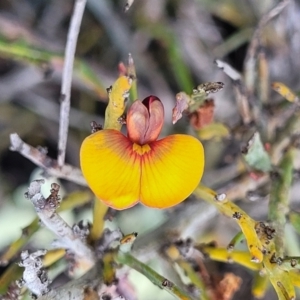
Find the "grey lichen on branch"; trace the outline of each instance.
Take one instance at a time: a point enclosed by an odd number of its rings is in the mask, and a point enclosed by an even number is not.
[[[33,204],[37,214],[40,219],[45,226],[60,238],[55,243],[55,245],[73,252],[76,260],[84,263],[87,268],[90,268],[95,262],[95,256],[93,252],[89,247],[83,237],[86,233],[81,233],[77,225],[72,228],[57,214],[56,209],[58,208],[60,200],[58,193],[60,188],[58,184],[52,184],[50,196],[45,199],[41,192],[41,186],[44,182],[44,180],[36,180],[30,183],[26,196]],[[86,231],[85,227],[84,231]]]
[[[25,268],[23,274],[23,278],[16,283],[21,287],[25,286],[36,296],[40,296],[45,294],[49,292],[49,284],[51,283],[44,268],[43,267],[43,263],[40,257],[45,255],[47,251],[45,250],[39,250],[31,254],[26,250],[21,253],[21,261],[18,265]]]

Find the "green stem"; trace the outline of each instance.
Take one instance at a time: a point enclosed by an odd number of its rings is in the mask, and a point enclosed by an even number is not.
[[[278,256],[283,257],[284,253],[284,229],[286,222],[286,216],[289,211],[289,191],[292,183],[293,171],[293,162],[295,151],[294,147],[290,147],[285,153],[279,165],[279,172],[274,175],[274,179],[272,181],[272,185],[270,194],[269,211],[268,216],[269,220],[273,222],[274,229],[276,230],[275,243],[276,251]]]
[[[269,280],[268,276],[262,276],[261,277],[260,272],[255,272],[254,277],[254,281],[252,287],[252,293],[254,297],[259,299],[263,298],[269,285]]]
[[[10,284],[21,277],[23,273],[24,269],[20,267],[16,264],[11,264],[5,271],[2,275],[0,279],[0,295],[2,295],[6,293],[8,288]]]
[[[178,262],[177,260],[178,265],[184,270],[187,276],[196,287],[200,290],[201,294],[200,300],[209,300],[209,296],[207,294],[205,284],[200,275],[195,272],[191,265],[187,262],[183,260],[179,260]]]
[[[227,247],[228,251],[230,251],[234,249],[236,245],[242,241],[244,239],[245,239],[244,235],[242,231],[240,231],[240,232],[236,234],[230,242]]]
[[[39,222],[38,218],[35,218],[29,225],[22,229],[22,232],[21,237],[14,241],[3,254],[0,258],[1,265],[5,265],[24,247],[22,246],[26,245],[29,240],[33,235],[39,228]]]
[[[96,241],[101,237],[104,227],[104,217],[108,209],[108,205],[107,207],[103,202],[96,198],[94,199],[93,218],[93,223],[90,234],[90,238],[92,241]]]
[[[131,103],[132,103],[138,99],[137,82],[136,78],[137,78],[135,65],[134,62],[133,58],[132,58],[131,54],[129,54],[128,61],[128,76],[135,79],[134,81],[133,79],[132,85],[130,91],[130,99]]]
[[[187,300],[192,300],[193,298],[169,280],[164,277],[160,275],[152,269],[147,265],[141,262],[128,253],[124,253],[120,251],[117,254],[116,259],[118,263],[124,264],[139,272],[145,276],[154,284],[163,289],[167,291],[178,299]]]
[[[255,229],[257,222],[252,219],[249,215],[236,205],[227,198],[225,194],[218,195],[215,191],[201,184],[195,189],[194,194],[200,198],[213,205],[219,210],[219,212],[227,216],[236,220],[242,231],[244,235],[247,242],[249,251],[252,256],[251,260],[258,263],[262,261],[263,258],[261,242],[258,237]]]
[[[20,41],[22,40],[11,42],[6,40],[0,36],[0,53],[4,56],[12,59],[16,59],[38,65],[46,62],[50,64],[54,61],[57,65],[58,62],[63,63],[63,56],[59,53],[50,52],[37,47],[25,41]],[[89,65],[84,61],[77,58],[74,63],[74,71],[87,86],[94,90],[100,97],[106,97],[106,91],[103,86],[97,75]]]

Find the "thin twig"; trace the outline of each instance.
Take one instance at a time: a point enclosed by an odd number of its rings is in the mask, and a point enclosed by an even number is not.
[[[124,12],[127,12],[130,8],[132,5],[134,1],[135,0],[127,0],[124,8]]]
[[[240,73],[227,63],[221,60],[217,59],[215,62],[220,69],[232,79],[237,104],[242,120],[244,124],[249,124],[252,120],[252,118],[250,106],[248,99],[244,82]]]
[[[82,18],[86,3],[86,0],[76,0],[74,9],[68,34],[67,43],[65,51],[65,60],[62,77],[61,98],[60,121],[59,133],[58,154],[58,166],[60,167],[64,166],[66,149],[69,122],[70,102],[71,84],[72,80],[73,66],[78,35]]]
[[[27,144],[20,138],[18,134],[14,133],[10,135],[10,141],[11,143],[10,150],[18,152],[41,168],[45,169],[46,172],[51,175],[58,178],[63,178],[83,186],[87,186],[85,179],[84,179],[80,170],[70,165],[64,165],[60,168],[56,160],[52,159],[45,154],[45,151],[40,150],[31,146]]]
[[[256,57],[257,53],[261,44],[261,34],[263,29],[269,21],[281,13],[281,12],[290,1],[291,0],[284,0],[279,2],[275,7],[265,14],[262,17],[254,33],[247,51],[244,67],[245,73],[245,83],[248,91],[253,92],[255,81],[256,75],[255,77]]]
[[[270,80],[269,67],[269,63],[266,57],[266,53],[265,49],[260,49],[260,50],[258,54],[258,79],[259,77],[258,84],[259,89],[258,93],[259,99],[261,104],[267,104],[269,100],[270,90]]]

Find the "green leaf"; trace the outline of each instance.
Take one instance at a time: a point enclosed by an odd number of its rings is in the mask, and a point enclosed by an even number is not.
[[[272,167],[270,158],[263,145],[260,136],[261,135],[257,132],[256,131],[249,141],[247,145],[243,151],[243,156],[247,164],[252,168],[258,171],[266,172],[270,171]]]

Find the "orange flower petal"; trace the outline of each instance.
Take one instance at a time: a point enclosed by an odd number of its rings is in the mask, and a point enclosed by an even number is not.
[[[146,206],[158,208],[167,208],[175,205],[186,199],[198,185],[203,173],[204,165],[204,152],[202,144],[196,139],[187,135],[172,135],[154,142],[150,144],[151,150],[142,156],[141,194],[140,201]]]
[[[140,156],[132,151],[132,144],[124,135],[117,131],[108,129],[99,131],[89,136],[83,141],[80,152],[81,168],[84,176],[95,195],[109,206],[116,209],[124,209],[133,206],[138,202],[140,193]]]

